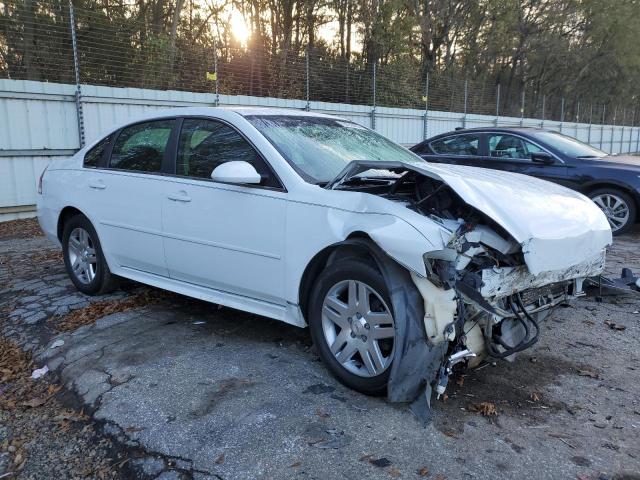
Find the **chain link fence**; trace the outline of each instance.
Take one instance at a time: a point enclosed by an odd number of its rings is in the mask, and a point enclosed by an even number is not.
[[[409,57],[368,61],[360,55],[340,55],[319,41],[314,47],[304,43],[301,35],[295,35],[289,44],[276,48],[256,37],[246,46],[240,46],[225,29],[190,11],[171,20],[171,25],[157,23],[153,16],[123,1],[117,4],[106,2],[85,9],[86,2],[78,1],[72,5],[68,0],[1,0],[0,5],[0,78],[76,84],[81,124],[81,88],[83,84],[252,96],[365,105],[408,108],[461,113],[464,125],[467,114],[495,115],[497,125],[500,117],[509,117],[513,120],[529,118],[566,122],[636,126],[640,120],[635,101],[624,99],[604,104],[574,95],[540,91],[531,85],[499,85],[483,79],[466,79],[442,72],[424,72],[418,59]]]

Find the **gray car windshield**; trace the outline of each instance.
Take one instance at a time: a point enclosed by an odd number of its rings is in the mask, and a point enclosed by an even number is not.
[[[601,158],[608,155],[606,153],[600,150],[566,135],[551,131],[538,131],[532,134],[536,138],[568,156],[576,158]]]
[[[328,118],[287,115],[253,115],[246,117],[269,141],[292,166],[308,181],[321,184],[331,180],[344,169],[347,164],[354,160],[383,161],[396,161],[416,163],[424,163],[422,159],[399,145],[372,131],[353,122]]]

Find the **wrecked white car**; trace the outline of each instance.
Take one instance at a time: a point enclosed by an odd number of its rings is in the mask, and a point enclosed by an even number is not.
[[[118,276],[304,327],[308,325],[317,350],[328,369],[343,383],[366,394],[386,391],[391,401],[410,402],[416,415],[427,421],[432,388],[442,394],[453,366],[461,362],[473,367],[487,357],[508,358],[534,344],[540,336],[540,322],[552,307],[582,294],[582,280],[601,273],[612,237],[607,218],[588,198],[565,188],[530,177],[476,168],[430,164],[372,131],[347,120],[312,113],[256,108],[194,108],[173,110],[120,127],[65,161],[52,163],[40,178],[39,220],[48,236],[62,245],[66,267],[77,289],[94,295],[111,289]]]

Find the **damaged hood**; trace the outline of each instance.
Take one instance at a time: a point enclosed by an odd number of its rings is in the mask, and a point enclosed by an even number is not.
[[[542,272],[568,269],[589,259],[601,258],[603,250],[612,243],[612,234],[606,217],[591,200],[579,193],[558,185],[532,177],[514,173],[464,166],[431,164],[426,162],[405,163],[395,162],[375,162],[376,168],[397,169],[409,169],[446,183],[468,204],[487,215],[506,230],[516,241],[522,245],[525,261],[531,273],[536,275]],[[371,162],[353,162],[326,188],[334,188],[350,177],[371,168]]]

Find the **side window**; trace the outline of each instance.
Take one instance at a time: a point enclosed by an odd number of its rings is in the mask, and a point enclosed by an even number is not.
[[[111,135],[102,140],[92,148],[85,154],[83,162],[83,166],[93,168],[97,167],[100,163],[100,162],[111,139]]]
[[[460,134],[436,140],[430,143],[431,148],[436,154],[474,156],[478,155],[479,147],[479,135],[473,134]]]
[[[215,120],[186,118],[183,123],[179,139],[178,154],[176,160],[176,174],[183,176],[210,179],[211,174],[216,167],[226,162],[233,161],[245,161],[253,165],[256,170],[263,178],[261,184],[265,186],[276,187],[280,186],[267,165],[250,144],[234,129],[224,123]]]
[[[161,121],[146,122],[130,126],[123,129],[115,142],[112,152],[109,165],[112,168],[145,172],[157,172],[161,170],[162,161],[174,122],[174,120],[159,120]]]
[[[491,157],[513,159],[530,159],[532,153],[538,153],[543,151],[542,149],[531,143],[519,137],[511,135],[500,134],[489,136],[488,142],[490,155]]]

